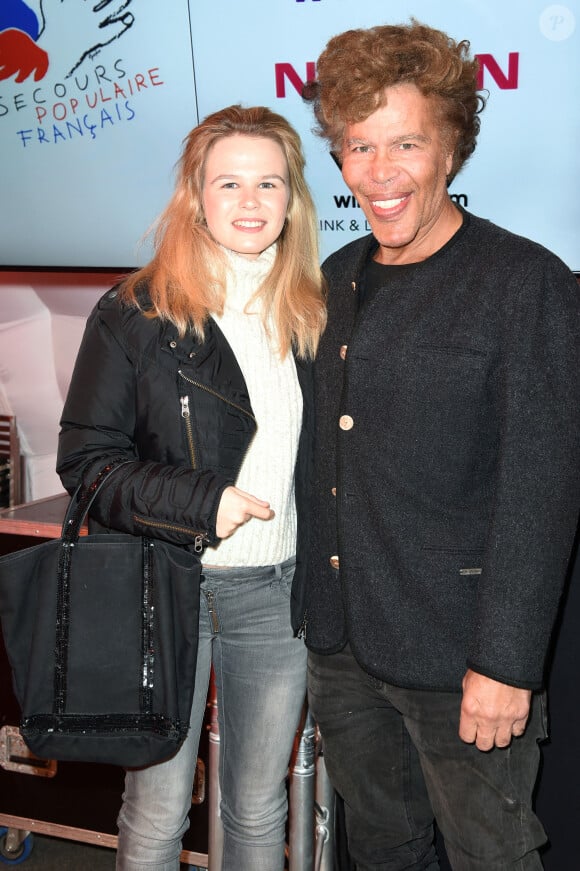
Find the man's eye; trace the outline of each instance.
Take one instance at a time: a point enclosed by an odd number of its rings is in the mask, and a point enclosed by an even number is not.
[[[415,143],[409,142],[404,142],[399,145],[400,150],[407,151],[413,150],[416,146]]]
[[[363,153],[361,154],[368,153],[370,150],[370,146],[366,145],[354,145],[356,146],[352,146],[351,151],[354,153]]]

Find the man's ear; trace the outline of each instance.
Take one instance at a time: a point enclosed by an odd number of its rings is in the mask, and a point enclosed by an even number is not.
[[[452,172],[454,158],[455,148],[455,144],[454,142],[452,150],[447,153],[446,158],[446,175],[448,179]]]

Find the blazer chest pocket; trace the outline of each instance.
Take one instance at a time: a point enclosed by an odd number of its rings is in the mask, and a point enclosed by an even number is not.
[[[455,407],[459,397],[477,397],[485,386],[488,375],[488,356],[486,352],[470,346],[453,344],[441,345],[430,343],[418,343],[414,350],[414,367],[417,383],[427,390],[439,404],[450,404]]]
[[[413,440],[417,450],[433,457],[436,466],[439,453],[439,461],[452,467],[457,458],[479,441],[490,420],[489,409],[492,394],[490,388],[489,358],[485,352],[469,346],[420,343],[401,359],[391,390],[393,404],[400,427],[401,437],[405,433]]]

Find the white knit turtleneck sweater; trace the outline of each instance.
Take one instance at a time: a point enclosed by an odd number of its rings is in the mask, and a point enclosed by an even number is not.
[[[275,244],[253,260],[225,250],[229,267],[226,298],[223,314],[213,316],[232,348],[245,379],[258,428],[244,459],[236,484],[240,489],[269,502],[276,516],[268,522],[253,518],[216,546],[205,551],[203,562],[208,565],[229,566],[259,566],[276,564],[294,555],[296,544],[296,514],[294,484],[294,473],[302,416],[302,397],[292,353],[281,360],[278,351],[275,331],[272,326],[270,338],[266,335],[257,303],[252,304],[252,313],[244,312],[246,304],[273,265],[276,249]]]

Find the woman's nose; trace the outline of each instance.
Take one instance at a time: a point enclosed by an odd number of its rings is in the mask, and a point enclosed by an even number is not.
[[[258,203],[258,198],[256,192],[252,190],[242,190],[241,197],[241,203],[242,207],[249,209],[253,209],[257,207]]]

